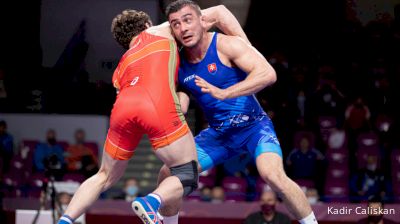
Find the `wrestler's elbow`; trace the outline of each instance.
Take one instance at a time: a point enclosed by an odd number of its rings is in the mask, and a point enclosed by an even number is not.
[[[262,82],[265,86],[269,86],[273,84],[277,81],[277,76],[275,70],[271,67],[269,67],[264,73],[262,80]]]
[[[183,115],[187,115],[188,110],[189,109],[185,107],[181,107],[181,111]]]
[[[222,5],[218,5],[214,7],[216,8],[215,9],[220,13],[224,14],[230,11],[225,7],[227,6]]]

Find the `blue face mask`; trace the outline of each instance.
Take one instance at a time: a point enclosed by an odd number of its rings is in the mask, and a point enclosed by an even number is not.
[[[126,189],[126,193],[131,196],[136,195],[136,194],[138,191],[138,187],[134,186],[130,186]]]

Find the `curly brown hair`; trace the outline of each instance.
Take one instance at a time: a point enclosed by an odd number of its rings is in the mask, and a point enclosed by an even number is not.
[[[125,49],[129,49],[129,45],[133,37],[137,36],[141,32],[147,29],[147,26],[151,26],[152,24],[150,17],[148,14],[142,11],[138,11],[130,9],[125,9],[127,10],[123,10],[121,14],[119,14],[113,19],[111,27],[111,31],[115,40]]]

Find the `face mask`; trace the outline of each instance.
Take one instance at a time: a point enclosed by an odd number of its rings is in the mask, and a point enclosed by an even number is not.
[[[297,98],[298,102],[304,102],[306,99],[307,98],[303,95],[299,95]]]
[[[204,201],[210,202],[212,200],[211,196],[207,195],[203,195],[202,197],[201,195],[201,200]]]
[[[47,140],[50,145],[55,145],[56,143],[56,139],[54,138],[48,138]]]
[[[261,210],[263,213],[268,215],[269,214],[273,213],[275,210],[275,205],[263,204],[261,206]]]
[[[330,94],[324,94],[323,97],[323,101],[326,103],[330,102],[332,99],[332,95]]]
[[[61,205],[62,211],[66,211],[66,210],[68,206],[68,205],[63,204]]]
[[[131,196],[136,195],[136,194],[138,191],[138,187],[134,186],[131,186],[126,189],[126,193]]]
[[[308,197],[308,200],[309,204],[313,205],[317,203],[318,200],[317,197]]]
[[[369,164],[368,166],[367,164],[367,169],[370,171],[375,171],[377,167],[377,165],[375,164]]]
[[[380,215],[376,216],[368,216],[368,221],[373,223],[377,223],[382,220],[383,216],[384,215]]]

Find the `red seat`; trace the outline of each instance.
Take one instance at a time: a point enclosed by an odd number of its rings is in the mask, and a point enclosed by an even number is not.
[[[347,151],[348,149],[348,137],[345,130],[341,129],[334,129],[332,130],[331,130],[327,139],[327,151],[330,150],[339,151],[339,150],[343,151]]]
[[[348,156],[347,152],[344,152],[340,150],[336,151],[337,150],[328,150],[326,153],[326,157],[328,161],[329,165],[333,164],[337,164],[348,167],[347,166],[348,164]]]
[[[372,132],[369,132],[365,133],[360,133],[357,139],[357,148],[360,149],[368,149],[372,148],[375,149],[379,147],[379,139],[378,135]]]
[[[304,188],[306,189],[311,188],[315,188],[315,182],[313,180],[305,179],[294,179],[293,181],[297,183],[302,189]]]
[[[63,176],[62,180],[65,181],[79,182],[80,183],[84,182],[86,178],[83,174],[75,173],[67,173]]]
[[[65,152],[69,146],[69,143],[66,141],[58,141],[57,144],[58,144],[62,147]]]
[[[207,187],[212,188],[215,184],[215,179],[212,177],[204,176],[200,176],[199,179],[198,189],[200,189],[200,190],[205,187]]]
[[[99,148],[97,143],[95,142],[85,142],[84,145],[93,151],[94,154],[97,158],[99,153]]]
[[[325,199],[330,202],[348,202],[349,200],[349,196],[348,198],[349,192],[349,188],[348,181],[343,180],[337,181],[339,180],[334,180],[327,178],[325,185],[324,191]]]
[[[337,122],[336,118],[333,116],[321,116],[318,118],[320,133],[322,138],[324,142],[327,142],[331,131],[335,128],[336,128]]]
[[[224,189],[225,193],[225,199],[228,201],[244,201],[246,200],[247,182],[244,178],[238,177],[225,177],[222,181],[222,188]]]
[[[338,181],[336,180],[344,181],[348,181],[349,179],[349,169],[345,168],[347,167],[342,167],[338,166],[340,167],[330,167],[327,171],[326,179],[330,179],[333,181]]]
[[[39,142],[38,140],[29,140],[28,139],[20,141],[22,142],[23,146],[25,146],[30,147],[28,148],[32,151],[34,150],[36,146]]]
[[[198,189],[194,191],[189,195],[185,197],[184,196],[184,200],[191,201],[201,201],[201,191]]]

